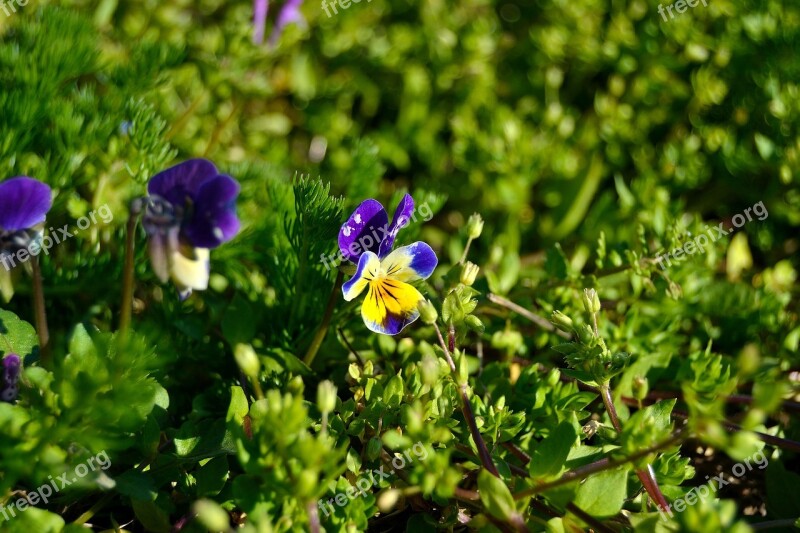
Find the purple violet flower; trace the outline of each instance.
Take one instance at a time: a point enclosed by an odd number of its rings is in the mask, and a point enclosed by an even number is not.
[[[18,392],[18,383],[21,367],[21,360],[18,355],[13,353],[7,355],[2,361],[2,374],[0,377],[0,400],[11,403],[16,400]]]
[[[13,257],[18,251],[28,248],[32,241],[40,236],[42,228],[38,227],[43,223],[52,203],[51,190],[49,186],[32,178],[23,176],[12,178],[0,183],[0,261],[8,272],[16,263]]]
[[[209,275],[209,251],[230,240],[239,232],[240,224],[236,211],[236,201],[240,188],[238,182],[230,176],[220,174],[214,164],[204,159],[192,159],[174,166],[155,175],[148,184],[148,196],[135,201],[132,208],[133,212],[143,212],[142,224],[149,237],[149,254],[155,273],[163,283],[171,277],[184,300],[193,290],[203,290],[207,288]]]

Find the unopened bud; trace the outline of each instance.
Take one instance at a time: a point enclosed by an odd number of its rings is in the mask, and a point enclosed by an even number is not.
[[[438,313],[434,305],[428,300],[424,298],[418,306],[418,310],[420,314],[420,317],[424,323],[429,324],[433,324],[437,321],[438,317]]]
[[[468,220],[467,225],[467,231],[469,239],[477,239],[481,235],[484,223],[483,219],[478,213],[474,213]]]
[[[584,307],[587,313],[594,314],[599,312],[601,308],[600,300],[595,289],[591,288],[588,288],[583,290],[583,298],[582,298]]]
[[[200,499],[194,503],[193,508],[197,521],[210,531],[226,531],[230,529],[230,516],[221,506],[212,500],[204,499]]]
[[[551,318],[551,322],[561,329],[570,332],[573,328],[573,320],[559,311],[553,311]]]
[[[639,401],[643,401],[646,397],[649,391],[648,381],[646,377],[636,376],[632,382],[632,391],[634,398]]]
[[[324,380],[318,384],[317,399],[317,403],[319,408],[322,413],[330,413],[335,409],[337,396],[337,388],[330,380]]]
[[[256,353],[250,344],[246,344],[240,343],[235,346],[234,351],[234,356],[238,366],[247,377],[254,380],[258,380],[261,367],[261,364]]]
[[[472,262],[468,261],[462,266],[462,269],[460,279],[461,283],[467,286],[471,286],[475,281],[479,272],[480,268]]]
[[[384,513],[387,513],[393,509],[402,495],[401,490],[397,489],[388,489],[380,494],[377,501],[378,508]]]

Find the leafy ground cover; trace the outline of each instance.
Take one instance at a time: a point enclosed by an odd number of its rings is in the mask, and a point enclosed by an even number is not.
[[[373,1],[334,5],[209,0],[12,2],[0,3],[0,429],[0,530],[5,531],[506,531],[792,531],[800,517],[798,403],[798,260],[800,124],[797,52],[800,8],[789,0],[676,2],[664,13],[649,2]]]

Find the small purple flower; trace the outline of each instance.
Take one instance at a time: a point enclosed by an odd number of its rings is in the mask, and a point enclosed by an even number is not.
[[[16,266],[12,256],[22,249],[28,248],[32,241],[41,234],[41,228],[36,227],[44,222],[46,215],[52,204],[51,190],[49,186],[29,177],[15,177],[0,183],[0,260],[7,271]]]
[[[21,367],[21,360],[18,355],[13,353],[7,355],[2,361],[2,376],[0,376],[0,400],[11,403],[16,400],[18,392],[18,383]]]
[[[192,290],[203,290],[207,288],[209,273],[209,251],[230,240],[239,232],[240,224],[236,211],[236,201],[240,188],[238,182],[230,176],[220,174],[214,164],[204,159],[191,159],[156,174],[148,184],[148,196],[134,202],[132,209],[135,213],[143,211],[142,224],[149,237],[149,253],[154,270],[161,281],[165,282],[171,277],[176,284],[183,298],[189,297]]]

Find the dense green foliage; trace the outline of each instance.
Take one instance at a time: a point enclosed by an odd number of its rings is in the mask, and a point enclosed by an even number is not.
[[[800,328],[797,281],[800,215],[800,5],[788,0],[710,1],[664,22],[652,1],[361,1],[329,18],[314,1],[302,7],[308,25],[289,25],[274,46],[252,44],[252,3],[220,0],[41,1],[0,16],[0,179],[27,174],[48,183],[56,193],[47,226],[59,227],[107,204],[114,216],[51,250],[41,262],[55,366],[43,368],[33,326],[32,280],[21,267],[0,287],[8,299],[0,311],[0,353],[26,356],[17,404],[0,402],[0,504],[7,506],[104,451],[111,462],[6,521],[0,513],[0,531],[45,532],[122,529],[130,531],[302,531],[320,524],[325,531],[517,530],[749,531],[756,522],[787,529],[800,517],[798,391]],[[182,303],[172,287],[160,284],[148,262],[144,233],[136,231],[134,315],[130,334],[117,332],[128,206],[156,172],[190,157],[207,157],[240,182],[241,234],[211,254],[211,286]],[[400,232],[402,245],[422,239],[437,251],[440,267],[419,289],[434,303],[425,316],[394,338],[366,330],[357,301],[343,301],[336,276],[319,258],[336,252],[338,227],[364,198],[376,197],[392,210],[406,191],[435,215]],[[731,483],[663,521],[643,483],[649,470],[673,507],[720,473]],[[667,263],[656,258],[707,235],[704,248]],[[464,254],[481,268],[476,281],[462,275]],[[475,211],[486,221],[481,233],[468,220]],[[314,337],[327,332],[314,359]],[[498,474],[482,458],[483,444]]]

